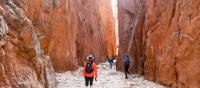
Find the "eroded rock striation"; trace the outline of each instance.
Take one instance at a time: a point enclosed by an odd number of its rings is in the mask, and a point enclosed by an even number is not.
[[[200,60],[199,38],[199,24],[200,18],[199,20],[200,13],[199,9],[200,1],[196,0],[147,0],[143,2],[144,6],[139,9],[144,9],[144,14],[136,17],[136,13],[132,10],[139,8],[135,8],[138,4],[137,0],[133,1],[125,0],[117,0],[120,2],[119,5],[119,22],[121,26],[119,26],[120,38],[121,43],[120,50],[121,54],[127,53],[131,56],[131,60],[134,65],[131,65],[130,71],[142,74],[144,73],[145,78],[171,87],[178,88],[200,88],[200,79],[198,75],[200,73],[199,64]],[[118,67],[119,70],[122,70],[122,68]],[[124,12],[129,13],[124,15]],[[133,30],[131,33],[129,29]],[[129,47],[123,47],[127,45]],[[119,64],[123,64],[120,61]],[[136,25],[134,26],[130,24]]]
[[[101,28],[103,36],[104,42],[106,46],[106,52],[108,53],[106,53],[108,57],[111,57],[116,56],[116,52],[117,54],[116,50],[117,48],[116,43],[115,32],[114,27],[115,27],[113,15],[111,3],[111,0],[99,0],[99,6],[101,21],[101,27],[103,28]]]
[[[99,2],[99,0],[1,0],[0,3],[0,87],[17,88],[55,88],[56,84],[54,74],[54,70],[57,72],[61,72],[69,70],[76,70],[83,62],[86,58],[87,55],[91,54],[95,55],[97,64],[104,61],[106,56],[114,56],[116,47],[115,41],[114,32],[112,13],[109,2],[104,6],[103,2]],[[106,7],[107,9],[103,8]]]
[[[106,55],[106,50],[105,45],[103,40],[103,36],[101,30],[101,21],[99,9],[99,5],[98,0],[79,0],[78,5],[79,6],[77,6],[79,10],[78,11],[79,25],[78,23],[79,29],[77,32],[77,41],[76,39],[77,53],[78,59],[80,64],[84,63],[83,62],[89,54],[95,55],[97,63],[98,62],[102,61],[102,60]]]
[[[145,57],[144,50],[145,52],[144,34],[145,36],[143,29],[144,28],[145,14],[144,1],[142,0],[137,0],[131,1],[127,0],[121,1],[123,0],[118,0],[118,11],[119,29],[119,59],[117,63],[117,69],[119,70],[123,70],[123,59],[124,54],[129,54],[132,64],[131,62],[130,71],[132,73],[137,73],[135,72],[142,74],[144,73],[143,68],[144,68],[143,64],[144,64]]]
[[[33,25],[31,20],[24,14],[23,9],[14,4],[11,0],[1,0],[0,3],[0,87],[3,88],[55,88],[56,84],[54,73],[53,66],[50,60],[49,56],[44,53],[40,46],[40,43],[37,31]]]
[[[77,32],[77,38],[76,42],[77,56],[79,64],[82,64],[85,59],[88,55],[88,54],[92,54],[97,58],[95,59],[97,63],[104,62],[106,57],[106,56],[111,57],[115,55],[116,55],[116,46],[114,29],[114,25],[113,21],[111,4],[111,0],[79,0],[78,5],[78,16],[79,22],[78,26],[79,28]]]
[[[147,53],[146,51],[147,58],[146,62],[145,69],[146,78],[152,80],[162,83],[169,86],[183,88],[181,87],[196,88],[200,87],[200,78],[198,75],[200,72],[199,64],[200,60],[200,56],[199,51],[200,53],[199,44],[199,23],[200,19],[199,18],[200,14],[199,9],[200,1],[194,0],[188,0],[178,1],[174,0],[168,1],[161,1],[153,2],[153,0],[149,0],[146,4],[147,4],[147,14],[145,30],[147,30],[146,34],[147,49]]]
[[[101,15],[101,11],[105,10],[100,8],[106,6],[102,4],[97,0],[59,0],[13,0],[16,4],[24,10],[26,16],[31,19],[32,23],[39,33],[40,40],[41,44],[41,48],[42,48],[45,54],[49,55],[52,61],[54,68],[56,72],[62,72],[68,70],[74,70],[78,68],[78,65],[83,63],[83,62],[89,54],[93,54],[96,58],[96,62],[101,62],[105,61],[106,54],[112,56],[116,46],[114,42],[115,38],[111,35],[107,32],[111,32],[110,34],[114,34],[112,30],[113,30],[112,23],[112,13],[105,13],[107,16],[106,17]],[[106,22],[110,22],[107,27]],[[111,50],[110,52],[107,50]]]

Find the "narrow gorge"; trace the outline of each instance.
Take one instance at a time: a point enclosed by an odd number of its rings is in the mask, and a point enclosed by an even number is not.
[[[91,54],[95,56],[95,61],[98,65],[98,71],[100,75],[100,80],[96,82],[95,88],[111,88],[107,86],[119,88],[163,88],[167,87],[176,88],[200,88],[200,47],[199,35],[200,23],[200,0],[0,0],[0,88],[84,88],[84,80],[81,79],[82,72],[80,68],[86,60],[86,57]],[[131,78],[127,81],[123,77],[124,66],[123,61],[123,57],[126,53],[129,55],[131,64],[129,70]],[[112,69],[110,72],[106,64],[108,58],[116,58],[116,68]],[[66,78],[67,76],[74,77],[80,83],[76,87],[67,83],[75,79]],[[67,85],[62,87],[60,84]]]

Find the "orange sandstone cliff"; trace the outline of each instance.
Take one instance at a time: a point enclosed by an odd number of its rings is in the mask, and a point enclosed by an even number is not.
[[[54,70],[57,72],[63,72],[69,70],[76,70],[78,66],[82,64],[85,59],[87,55],[91,54],[95,55],[97,63],[104,62],[107,55],[114,56],[116,44],[114,43],[115,39],[113,31],[112,13],[104,13],[104,4],[97,2],[100,0],[1,0],[0,3],[0,87],[17,88],[55,88],[56,82],[54,75]],[[108,14],[108,16],[104,16],[103,14]],[[109,6],[109,4],[105,5],[105,6]],[[107,22],[110,24],[105,23],[103,22]]]
[[[199,20],[200,13],[199,9],[200,4],[200,0],[136,0],[132,1],[128,0],[118,0],[119,15],[119,34],[120,46],[119,50],[120,60],[118,63],[118,70],[123,70],[122,65],[122,54],[128,53],[131,59],[132,64],[131,65],[130,72],[134,73],[143,74],[146,79],[154,81],[162,84],[168,86],[175,88],[200,88],[200,66],[199,61],[200,63],[199,34],[199,26],[200,18]]]

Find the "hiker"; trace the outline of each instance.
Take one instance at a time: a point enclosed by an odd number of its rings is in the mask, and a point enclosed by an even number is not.
[[[84,65],[84,69],[83,67],[84,73],[85,81],[85,85],[87,88],[90,82],[90,84],[91,88],[93,84],[93,81],[94,77],[97,82],[97,67],[94,61],[94,57],[91,55],[90,54],[87,58],[87,61]]]
[[[124,65],[125,75],[125,79],[128,79],[128,75],[129,71],[128,72],[130,61],[128,55],[124,55]]]
[[[112,69],[113,61],[115,59],[111,58],[108,58],[108,61],[110,65],[110,69]]]

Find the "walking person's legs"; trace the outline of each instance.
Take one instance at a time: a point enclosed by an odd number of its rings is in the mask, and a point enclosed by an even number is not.
[[[109,60],[110,70],[111,68],[111,62]]]
[[[128,73],[129,65],[125,65],[125,78],[128,79],[128,75],[129,71]]]
[[[127,74],[131,74],[129,72],[129,63],[127,66]]]
[[[89,83],[90,79],[89,77],[85,77],[85,86],[87,87]]]
[[[113,63],[111,62],[110,68],[112,69]]]
[[[94,85],[93,84],[93,81],[94,77],[90,77],[90,86]]]
[[[127,72],[126,68],[125,71],[125,79],[128,79]]]

